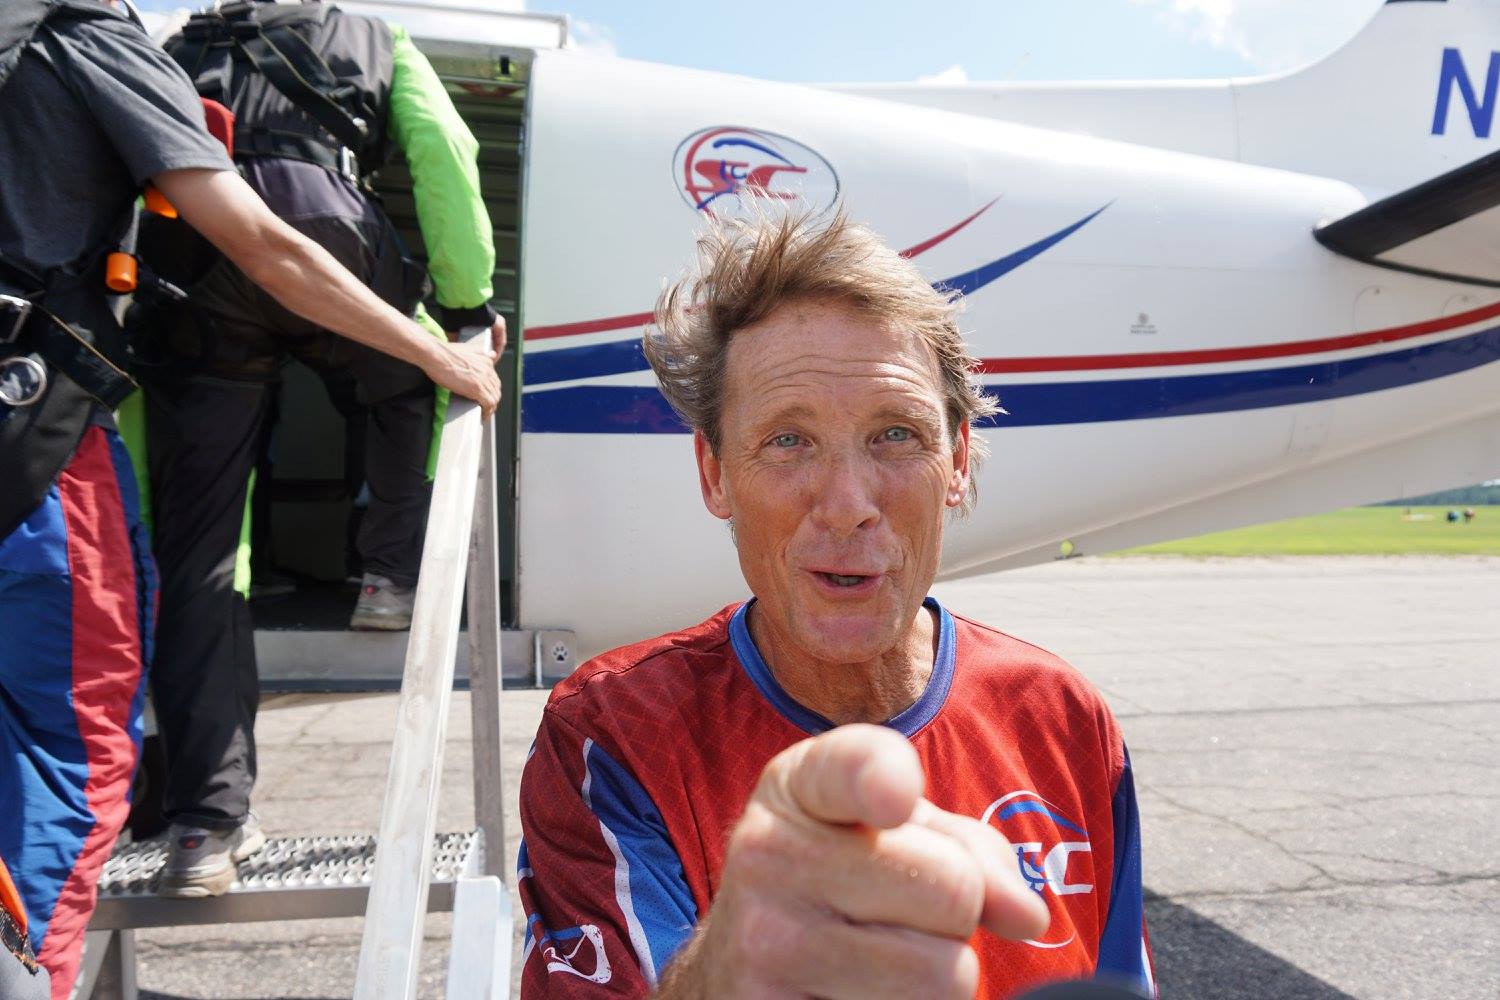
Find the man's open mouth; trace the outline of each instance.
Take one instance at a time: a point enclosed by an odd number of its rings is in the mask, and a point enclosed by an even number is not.
[[[852,574],[841,574],[828,572],[816,571],[816,575],[833,586],[848,588],[857,586],[872,578],[868,575]]]

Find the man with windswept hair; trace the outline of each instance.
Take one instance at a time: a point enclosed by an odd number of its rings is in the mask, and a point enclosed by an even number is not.
[[[1044,651],[950,612],[930,596],[947,515],[969,507],[981,442],[970,426],[996,410],[977,386],[951,301],[863,226],[792,215],[719,223],[699,240],[700,273],[665,292],[644,346],[664,394],[692,431],[703,499],[711,515],[728,521],[751,598],[687,629],[609,652],[584,665],[552,693],[521,783],[520,887],[528,918],[522,997],[971,997],[1000,998],[1055,979],[1096,976],[1154,993],[1142,908],[1137,814],[1129,761],[1118,727],[1098,693],[1074,670]]]

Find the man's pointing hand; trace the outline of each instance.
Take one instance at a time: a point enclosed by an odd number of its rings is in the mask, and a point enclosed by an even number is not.
[[[1039,937],[1049,923],[1045,904],[1020,878],[1009,843],[990,826],[939,809],[923,798],[924,778],[916,753],[901,735],[883,727],[853,724],[805,741],[783,751],[769,763],[731,839],[717,899],[691,942],[667,972],[662,997],[817,997],[840,998],[974,997],[979,961],[966,941],[980,926],[1007,938]]]

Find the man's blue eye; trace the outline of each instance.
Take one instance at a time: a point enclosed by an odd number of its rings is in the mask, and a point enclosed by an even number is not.
[[[883,432],[883,437],[885,441],[899,442],[908,440],[912,437],[912,433],[908,428],[900,427],[892,427]]]
[[[776,446],[782,448],[788,448],[796,446],[800,442],[800,438],[797,434],[787,433],[773,438],[772,443]]]

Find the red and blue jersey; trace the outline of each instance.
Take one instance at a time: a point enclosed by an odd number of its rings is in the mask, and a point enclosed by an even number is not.
[[[782,690],[750,638],[747,604],[725,609],[696,627],[612,651],[587,663],[553,691],[522,777],[519,885],[527,919],[522,998],[645,996],[716,897],[730,834],[769,759],[799,740],[834,727]],[[927,599],[940,624],[934,668],[923,696],[886,724],[908,737],[926,770],[928,798],[941,808],[989,822],[1011,842],[1021,874],[1050,907],[1052,925],[1037,941],[1007,941],[981,930],[971,942],[981,961],[981,997],[1005,997],[1049,980],[1098,976],[1155,994],[1143,913],[1138,818],[1129,762],[1117,725],[1096,690],[1054,655],[958,615]]]

